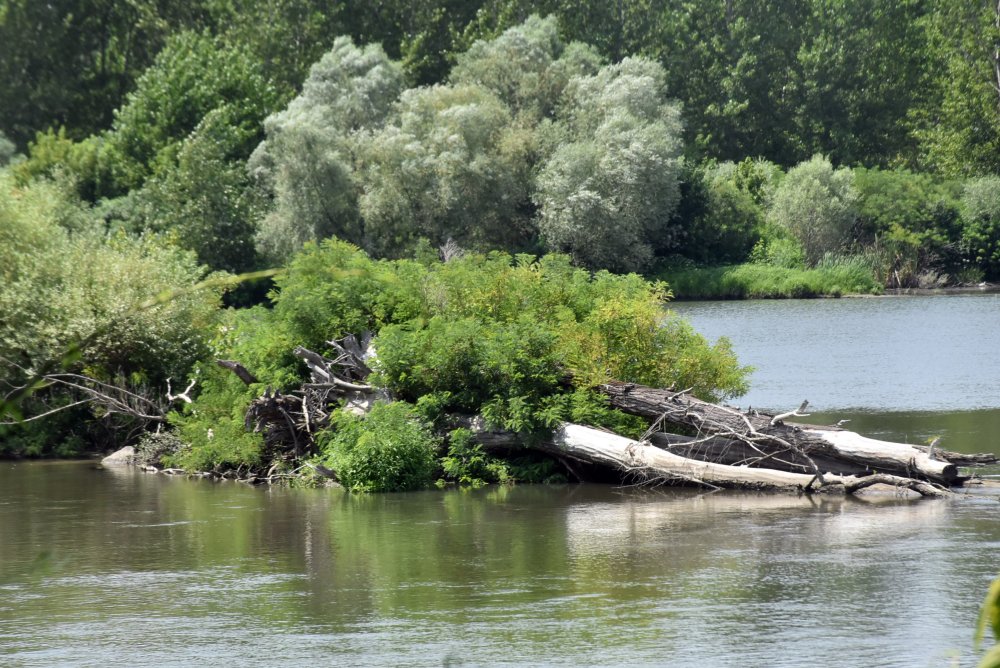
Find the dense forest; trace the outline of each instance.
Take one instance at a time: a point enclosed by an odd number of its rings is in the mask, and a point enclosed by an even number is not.
[[[711,347],[677,320],[660,327],[658,311],[667,297],[811,296],[1000,280],[1000,6],[975,0],[863,0],[534,2],[321,3],[314,0],[54,1],[0,0],[0,353],[4,424],[0,426],[0,455],[74,454],[113,443],[140,443],[161,461],[191,469],[272,465],[264,440],[244,429],[246,408],[262,391],[292,392],[308,375],[296,346],[329,352],[333,339],[373,332],[380,356],[370,382],[404,400],[372,412],[370,429],[336,416],[313,447],[343,478],[356,443],[378,444],[360,432],[403,433],[399,441],[442,457],[424,462],[415,479],[545,479],[546,469],[532,459],[515,471],[478,451],[440,420],[456,411],[486,416],[493,425],[530,436],[568,419],[639,435],[645,426],[608,408],[591,388],[609,379],[688,388],[703,399],[739,395],[746,377],[724,342]],[[214,359],[237,360],[252,383],[214,364]]]

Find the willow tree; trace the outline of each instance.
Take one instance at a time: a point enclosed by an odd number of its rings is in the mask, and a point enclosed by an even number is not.
[[[815,264],[827,253],[839,251],[848,240],[851,229],[856,219],[857,194],[853,184],[853,174],[850,169],[843,167],[836,169],[825,156],[815,156],[810,160],[802,163],[791,169],[775,190],[772,203],[767,215],[768,221],[790,232],[802,244],[808,263]]]
[[[379,127],[404,87],[402,69],[377,45],[358,47],[347,37],[336,39],[332,49],[313,66],[300,94],[282,111],[272,115],[265,121],[266,140],[257,148],[248,165],[251,172],[275,195],[274,210],[262,220],[257,244],[263,252],[275,259],[287,259],[306,241],[336,236],[361,244],[362,234],[353,175],[356,141],[367,129]]]
[[[477,86],[441,86],[408,90],[400,100],[397,117],[369,139],[363,151],[364,166],[359,176],[364,185],[359,207],[364,218],[366,246],[380,255],[395,255],[413,248],[418,238],[424,238],[439,246],[451,238],[463,246],[482,248],[519,248],[529,244],[533,234],[529,203],[531,177],[528,158],[532,141],[531,135],[513,124],[508,108],[490,92]]]
[[[540,209],[539,226],[542,235],[551,249],[568,252],[580,264],[620,271],[637,271],[648,267],[658,249],[671,247],[675,233],[669,223],[678,201],[682,126],[679,106],[667,98],[664,68],[652,61],[628,58],[618,64],[607,66],[594,75],[573,77],[557,114],[557,125],[565,140],[545,163],[538,178],[535,200]]]
[[[491,91],[510,108],[514,115],[527,115],[527,122],[535,122],[554,115],[556,107],[572,76],[596,74],[603,61],[595,49],[579,42],[567,43],[560,38],[556,19],[551,16],[543,18],[533,14],[523,24],[509,28],[494,40],[478,40],[464,53],[458,55],[449,80],[454,85],[470,84],[479,85]]]

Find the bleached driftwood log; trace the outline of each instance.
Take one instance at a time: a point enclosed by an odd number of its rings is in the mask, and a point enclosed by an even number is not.
[[[869,473],[877,472],[910,477],[918,477],[948,485],[959,482],[957,466],[941,457],[931,457],[926,450],[907,444],[875,440],[835,427],[818,427],[788,423],[774,417],[702,401],[685,393],[627,383],[612,382],[600,386],[599,390],[608,396],[612,406],[626,412],[688,429],[700,437],[716,436],[739,442],[758,453],[758,461],[747,464],[774,467],[783,461],[791,463],[781,466],[789,470],[801,470],[815,462],[821,473],[852,473],[851,468],[859,466]],[[847,463],[847,468],[828,467],[825,471],[818,463],[830,460]]]
[[[760,468],[738,467],[695,460],[668,452],[648,443],[636,441],[604,431],[578,425],[565,424],[553,433],[552,438],[536,447],[557,456],[566,457],[588,463],[599,463],[618,469],[642,482],[660,481],[692,483],[714,488],[756,489],[807,492],[820,489],[840,488],[847,494],[877,484],[884,484],[912,490],[924,496],[943,497],[952,494],[946,490],[924,481],[885,474],[858,476],[827,475],[821,480],[815,475]]]

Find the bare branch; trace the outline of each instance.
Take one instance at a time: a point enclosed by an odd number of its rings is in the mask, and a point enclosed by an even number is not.
[[[189,404],[193,402],[188,394],[197,381],[193,378],[187,388],[181,393],[174,395],[171,389],[171,378],[166,378],[167,388],[166,396],[169,401],[173,402],[180,399]]]
[[[774,426],[780,422],[790,417],[806,417],[810,415],[804,412],[808,406],[809,402],[808,400],[804,400],[800,406],[800,407],[792,411],[776,415],[770,420],[770,425]]]

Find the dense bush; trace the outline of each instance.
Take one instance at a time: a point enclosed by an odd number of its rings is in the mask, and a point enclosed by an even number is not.
[[[25,188],[18,187],[10,175],[0,171],[0,324],[0,356],[4,361],[1,378],[12,386],[24,381],[29,373],[43,370],[79,372],[156,396],[162,394],[165,378],[184,379],[196,361],[208,354],[207,335],[217,313],[219,290],[197,289],[196,285],[206,274],[190,254],[154,239],[105,234],[103,224],[74,199],[69,185],[42,181]],[[24,425],[28,432],[9,433],[4,442],[21,439],[25,452],[41,453],[64,447],[55,437],[50,443],[39,443],[31,434],[53,433],[52,424],[62,424],[61,438],[81,444],[101,437],[102,423],[86,424],[90,411],[77,412],[72,416],[77,424],[34,422]],[[30,412],[70,403],[57,385],[35,394],[23,409]]]
[[[441,460],[441,465],[444,475],[462,485],[477,487],[490,483],[512,483],[513,478],[509,464],[502,459],[487,454],[468,429],[455,429],[449,435],[447,453]]]
[[[103,225],[73,199],[65,184],[38,182],[27,188],[18,188],[10,176],[0,171],[0,312],[0,355],[31,367],[61,360],[72,345],[87,340],[79,365],[102,377],[137,374],[157,383],[169,375],[182,376],[207,351],[204,331],[217,313],[218,292],[190,289],[206,275],[191,255],[152,239],[132,238],[119,234],[105,236]],[[159,294],[178,291],[172,299],[159,301]]]
[[[970,180],[966,184],[961,197],[961,207],[964,226],[964,241],[968,258],[985,272],[985,276],[990,279],[1000,279],[1000,177],[990,176]]]
[[[490,425],[538,437],[565,420],[609,427],[636,437],[646,428],[642,420],[613,411],[591,387],[611,379],[689,388],[700,397],[716,399],[744,392],[746,369],[739,366],[726,340],[711,346],[684,322],[663,312],[666,288],[633,275],[594,274],[572,266],[567,256],[465,255],[447,262],[429,262],[373,260],[346,242],[327,240],[300,253],[277,283],[273,310],[251,309],[229,317],[212,356],[241,360],[263,385],[249,389],[209,368],[203,371],[202,394],[184,415],[174,418],[184,439],[193,445],[173,459],[187,467],[210,468],[263,455],[240,433],[242,412],[255,391],[265,386],[287,390],[300,381],[304,370],[290,352],[298,343],[322,352],[330,339],[365,330],[376,331],[372,382],[390,391],[396,398],[416,405],[422,417],[444,431],[450,428],[442,418],[453,413],[482,414]],[[339,422],[333,428],[349,430],[347,436],[329,435],[331,462],[350,471],[350,487],[383,489],[387,483],[379,470],[365,468],[363,453],[396,446],[377,439],[378,422]],[[483,478],[483,466],[497,479],[507,476],[518,479],[549,475],[535,461],[503,472],[460,444],[453,447],[445,472],[469,469],[456,477]],[[393,430],[411,424],[396,415]]]
[[[787,230],[802,244],[808,263],[814,266],[827,252],[840,252],[850,239],[850,233],[856,218],[856,205],[857,195],[853,185],[853,173],[845,167],[835,169],[827,158],[820,156],[815,157],[791,169],[775,190],[772,202],[767,214],[768,221]]]
[[[739,177],[738,167],[729,162],[703,170],[699,170],[691,174],[690,178],[700,181],[699,188],[700,205],[687,220],[681,222],[684,231],[681,246],[677,249],[680,254],[698,262],[726,263],[739,262],[746,259],[760,237],[764,220],[764,209],[756,199],[762,196],[762,184],[749,182]]]
[[[439,441],[411,407],[404,402],[376,403],[364,418],[344,413],[337,414],[334,425],[320,440],[321,455],[345,487],[355,492],[382,492],[421,489],[429,486],[437,469],[437,452]]]
[[[854,170],[858,201],[858,223],[856,241],[881,253],[885,260],[878,268],[879,276],[886,285],[894,287],[916,287],[924,277],[936,272],[954,274],[960,270],[961,257],[960,244],[962,233],[957,193],[954,184],[904,170],[858,169]]]
[[[409,260],[377,261],[346,243],[329,240],[297,256],[286,275],[278,279],[274,312],[285,337],[309,347],[320,348],[332,337],[368,329],[391,341],[379,355],[379,369],[386,385],[414,400],[425,394],[448,388],[460,408],[477,409],[492,398],[483,392],[509,392],[511,396],[545,396],[571,375],[576,386],[588,387],[612,378],[667,386],[676,382],[706,397],[730,396],[744,389],[741,372],[725,342],[713,349],[681,322],[663,321],[662,305],[669,295],[662,284],[650,283],[635,275],[593,274],[572,266],[568,257],[556,255],[542,257],[469,254],[445,263],[435,262],[427,266]],[[419,366],[427,372],[411,375],[410,369]],[[238,322],[232,337],[243,336]]]

